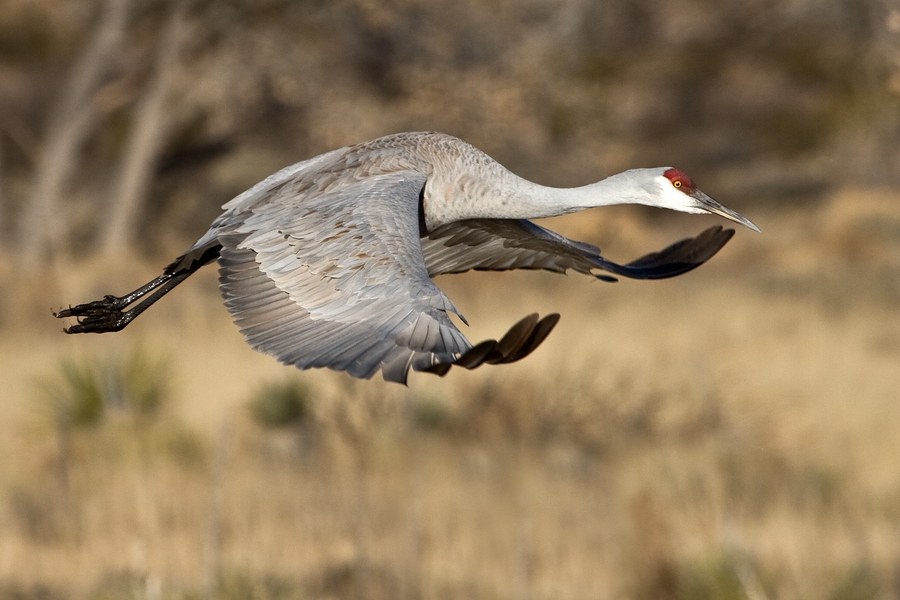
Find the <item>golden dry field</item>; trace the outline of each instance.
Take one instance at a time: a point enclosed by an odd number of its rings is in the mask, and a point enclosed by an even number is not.
[[[585,277],[526,272],[451,276],[438,281],[470,321],[469,339],[495,337],[527,312],[560,312],[563,320],[537,353],[514,365],[452,372],[444,379],[415,373],[408,388],[321,371],[298,373],[246,347],[218,299],[213,268],[188,281],[121,334],[66,337],[49,311],[102,294],[125,292],[155,275],[164,262],[59,265],[54,275],[24,281],[14,269],[3,273],[3,324],[0,354],[0,599],[372,598],[411,599],[900,599],[900,199],[895,192],[842,191],[820,205],[744,211],[763,231],[742,230],[708,265],[672,281],[605,284]],[[617,207],[554,220],[551,225],[565,234],[599,244],[611,259],[629,259],[699,231],[715,220]],[[107,403],[99,417],[63,423],[59,414],[76,392],[63,384],[64,363],[100,368],[141,349],[146,378],[164,383],[158,412]],[[306,385],[306,411],[287,427],[264,427],[248,408],[261,394],[287,388],[292,377]]]

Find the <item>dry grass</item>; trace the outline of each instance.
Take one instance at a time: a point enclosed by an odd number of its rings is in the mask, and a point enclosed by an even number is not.
[[[212,273],[192,282],[119,336],[66,338],[48,318],[9,325],[0,345],[4,386],[0,409],[0,598],[633,598],[637,599],[762,598],[900,598],[900,397],[897,368],[900,363],[900,206],[889,196],[843,194],[810,221],[808,215],[772,214],[759,236],[741,232],[721,256],[696,273],[666,282],[605,285],[582,278],[526,273],[457,276],[440,282],[473,325],[469,337],[493,336],[526,312],[562,312],[562,323],[537,354],[514,366],[451,373],[445,380],[415,375],[409,389],[317,371],[300,375],[312,391],[309,417],[285,429],[265,429],[254,423],[247,404],[266,382],[284,380],[285,368],[248,349],[212,297]],[[149,421],[112,414],[95,426],[73,430],[65,444],[33,381],[51,376],[64,356],[96,361],[139,344],[173,359],[169,411]],[[699,228],[695,219],[641,233],[613,210],[625,232],[609,250],[616,258]],[[54,283],[75,300],[109,290],[108,277],[76,290],[82,270],[62,273]],[[113,288],[141,283],[144,273],[128,273]],[[60,477],[60,448],[66,449],[67,480]],[[561,228],[586,227],[570,219]]]

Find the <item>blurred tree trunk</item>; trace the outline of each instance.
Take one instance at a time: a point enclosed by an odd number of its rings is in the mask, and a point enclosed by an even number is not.
[[[66,236],[64,214],[60,200],[75,165],[77,153],[89,134],[97,114],[90,100],[123,41],[130,0],[106,0],[100,20],[84,53],[76,64],[60,95],[52,114],[38,162],[34,187],[24,212],[18,233],[18,249],[24,267],[34,269],[58,252]]]
[[[0,250],[6,250],[8,245],[7,233],[8,235],[6,218],[7,212],[7,200],[4,192],[6,183],[5,179],[4,158],[4,149],[2,132],[0,132]]]
[[[188,0],[172,0],[173,4],[170,19],[158,45],[155,75],[137,108],[134,127],[125,152],[120,172],[114,188],[109,216],[101,235],[101,250],[107,254],[114,254],[136,237],[143,200],[154,170],[155,165],[172,123],[171,112],[166,110],[175,79],[174,74],[189,32],[187,18]]]

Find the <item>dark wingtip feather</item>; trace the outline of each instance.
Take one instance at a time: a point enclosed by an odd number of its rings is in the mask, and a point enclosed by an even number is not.
[[[509,356],[505,363],[513,363],[526,357],[540,346],[540,345],[554,329],[560,318],[559,313],[552,313],[546,316],[538,322],[525,344],[521,345],[515,354]]]
[[[659,279],[673,277],[687,272],[703,264],[718,252],[734,235],[734,229],[724,229],[719,224],[705,230],[693,238],[687,238],[674,243],[660,251],[645,255],[625,265],[610,264],[604,268],[616,274],[635,279]]]
[[[473,369],[483,364],[488,357],[496,350],[498,344],[496,340],[485,340],[467,351],[458,358],[453,364],[469,369]]]
[[[449,372],[453,364],[454,363],[438,363],[422,369],[422,372],[426,372],[438,375],[438,376],[443,377]]]
[[[498,343],[496,350],[503,358],[514,353],[528,340],[535,328],[539,320],[539,315],[535,312],[521,319],[508,330]]]
[[[524,358],[534,351],[546,338],[558,322],[560,317],[559,313],[553,313],[540,319],[538,314],[534,313],[523,318],[511,327],[499,342],[495,340],[486,340],[474,346],[452,362],[440,363],[416,369],[417,370],[443,376],[455,365],[469,369],[473,369],[483,364],[508,364]]]

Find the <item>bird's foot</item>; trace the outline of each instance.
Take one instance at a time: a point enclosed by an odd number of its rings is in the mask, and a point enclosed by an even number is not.
[[[63,330],[67,333],[98,333],[119,331],[127,325],[133,317],[122,310],[129,305],[128,298],[121,298],[106,294],[103,299],[67,308],[53,314],[57,318],[68,318],[75,317],[78,323]]]

